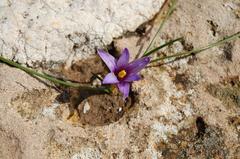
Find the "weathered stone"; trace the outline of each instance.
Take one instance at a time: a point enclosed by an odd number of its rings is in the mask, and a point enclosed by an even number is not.
[[[141,24],[152,18],[160,9],[165,0],[120,0],[122,1],[114,0],[90,0],[86,1],[60,0],[56,1],[48,0],[41,0],[37,1],[33,0],[25,1],[11,0],[2,0],[0,3],[0,54],[10,59],[13,59],[21,63],[26,63],[30,65],[37,63],[51,62],[55,63],[83,59],[87,58],[95,53],[95,48],[101,48],[105,45],[110,44],[113,39],[120,36],[128,31],[132,32]]]

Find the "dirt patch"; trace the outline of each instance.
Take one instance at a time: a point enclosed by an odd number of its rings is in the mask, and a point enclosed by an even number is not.
[[[105,65],[103,63],[100,58],[96,56],[96,57],[91,58],[86,60],[81,60],[76,62],[72,64],[70,68],[67,68],[67,67],[63,65],[59,70],[58,72],[64,76],[69,80],[78,82],[83,83],[88,83],[92,82],[94,75],[103,75],[107,73],[107,69]]]
[[[92,126],[109,124],[117,121],[132,107],[135,100],[134,99],[135,94],[130,92],[131,96],[124,101],[122,95],[115,86],[112,94],[107,94],[103,92],[94,90],[82,89],[76,89],[72,88],[68,89],[63,89],[63,93],[59,96],[58,100],[61,101],[69,102],[70,108],[70,113],[69,120],[75,123],[78,122],[84,125],[92,125]],[[87,60],[82,60],[75,63],[69,68],[63,66],[61,71],[67,79],[78,82],[87,84],[89,86],[100,86],[101,82],[100,78],[104,77],[107,74],[108,70],[99,57],[95,57]]]
[[[172,135],[169,139],[167,143],[165,142],[160,142],[160,143],[156,145],[156,149],[163,152],[162,153],[162,154],[164,158],[196,158],[226,158],[227,152],[226,145],[225,147],[224,141],[224,137],[222,132],[219,128],[212,126],[208,125],[207,126],[202,117],[198,117],[196,120],[196,124],[194,124],[188,128],[184,129],[181,130],[178,134],[179,135]]]
[[[89,97],[79,104],[78,109],[81,124],[98,125],[105,125],[119,120],[124,114],[124,113],[128,111],[132,105],[132,101],[130,97],[129,99],[125,101],[123,100],[121,95],[109,95],[106,94],[102,95],[97,95]]]
[[[118,121],[125,113],[129,111],[129,109],[133,106],[134,100],[134,96],[131,92],[131,96],[124,101],[122,96],[118,91],[112,94],[103,94],[101,93],[99,94],[95,92],[88,92],[88,91],[72,89],[71,91],[70,89],[70,103],[71,113],[69,117],[70,120],[72,121],[81,123],[83,125],[90,125],[94,126],[101,125],[105,125]],[[77,110],[77,114],[75,113]]]
[[[224,80],[222,83],[218,84],[211,84],[207,86],[207,89],[210,94],[215,97],[221,100],[224,104],[226,106],[229,108],[230,108],[233,106],[240,107],[240,82],[238,76],[230,78]]]
[[[0,128],[0,142],[1,140],[0,149],[0,158],[9,159],[21,159],[22,157],[22,153],[20,145],[20,143],[19,139],[14,136],[13,134],[6,132]]]
[[[32,120],[36,118],[37,118],[38,115],[41,114],[43,107],[50,106],[52,103],[54,99],[54,97],[51,90],[49,89],[44,89],[40,90],[34,89],[31,91],[29,91],[22,94],[18,96],[11,101],[13,108],[15,108],[20,115],[27,120]]]

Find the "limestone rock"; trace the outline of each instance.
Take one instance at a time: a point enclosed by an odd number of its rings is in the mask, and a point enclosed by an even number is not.
[[[52,62],[57,63],[69,60],[71,61],[89,57],[90,55],[95,53],[95,48],[101,48],[105,45],[110,44],[113,39],[120,36],[127,31],[133,31],[141,24],[152,18],[160,9],[165,0],[120,0],[88,0],[86,1],[82,0],[78,1],[72,0],[60,0],[56,1],[52,0],[31,0],[25,1],[11,0],[1,0],[0,5],[0,54],[10,59],[13,59],[21,63],[26,63],[30,65],[37,62],[43,63],[46,62]]]

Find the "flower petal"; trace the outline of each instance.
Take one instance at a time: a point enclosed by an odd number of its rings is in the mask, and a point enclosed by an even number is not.
[[[125,69],[128,71],[128,74],[135,74],[145,67],[150,61],[150,57],[143,57],[145,58],[141,58],[132,62],[127,65]]]
[[[108,74],[104,77],[104,78],[102,83],[105,84],[115,84],[120,82],[118,80],[114,73],[110,73]]]
[[[125,82],[120,82],[122,83],[118,83],[117,85],[121,93],[122,91],[123,95],[124,99],[125,99],[129,96],[130,84],[131,83]]]
[[[140,80],[142,78],[137,74],[131,74],[127,76],[124,80],[124,81],[129,82]]]
[[[120,57],[117,62],[117,66],[120,67],[126,66],[128,64],[129,60],[129,52],[127,48],[125,48],[122,52],[122,53]]]
[[[113,56],[108,53],[106,53],[106,52],[102,50],[98,50],[98,54],[107,66],[112,73],[116,68],[117,67],[116,64],[116,60]]]

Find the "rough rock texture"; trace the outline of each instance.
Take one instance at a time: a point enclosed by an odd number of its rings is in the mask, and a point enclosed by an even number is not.
[[[143,80],[134,83],[132,87],[134,99],[134,105],[127,109],[119,107],[123,103],[117,104],[103,105],[102,95],[94,102],[96,95],[87,98],[74,110],[69,102],[63,103],[65,98],[64,93],[59,97],[60,92],[48,87],[41,82],[16,69],[0,64],[0,140],[2,144],[0,148],[0,157],[6,158],[43,159],[96,159],[101,158],[105,159],[149,158],[153,159],[164,158],[223,158],[238,159],[240,155],[240,46],[239,39],[218,47],[213,48],[195,56],[158,66],[154,65],[142,71]],[[159,55],[165,54],[169,55],[176,52],[200,47],[225,36],[240,31],[240,21],[239,17],[240,3],[235,0],[204,0],[200,1],[192,0],[179,0],[176,10],[163,28],[162,33],[157,41],[156,45],[165,41],[182,36],[185,41],[176,43],[168,48],[161,51]],[[163,16],[159,14],[155,19],[133,33],[127,35],[120,39],[113,40],[117,51],[125,47],[130,48],[132,59],[136,56],[141,48],[146,46],[150,37],[154,34]],[[78,62],[68,70],[62,71],[65,76],[78,81],[86,81],[90,75],[88,69],[105,74],[106,72],[99,61],[89,59]],[[84,114],[84,119],[93,118],[92,123],[95,119],[93,114],[99,114],[109,113],[105,119],[103,115],[96,118],[105,124],[96,126],[90,122],[83,123],[79,114]],[[115,122],[107,120],[112,114],[125,113]],[[98,109],[99,104],[103,107]]]
[[[77,60],[82,58],[86,58],[95,53],[95,48],[100,48],[104,45],[110,44],[112,39],[120,36],[127,31],[134,31],[139,25],[153,17],[158,12],[164,1],[165,0],[130,0],[86,0],[88,1],[82,0],[78,1],[74,0],[30,0],[26,1],[12,0],[0,0],[0,41],[1,55],[17,61],[21,63],[27,63],[30,65],[36,64],[37,62],[56,63],[63,62],[67,60],[72,61],[73,59]]]

